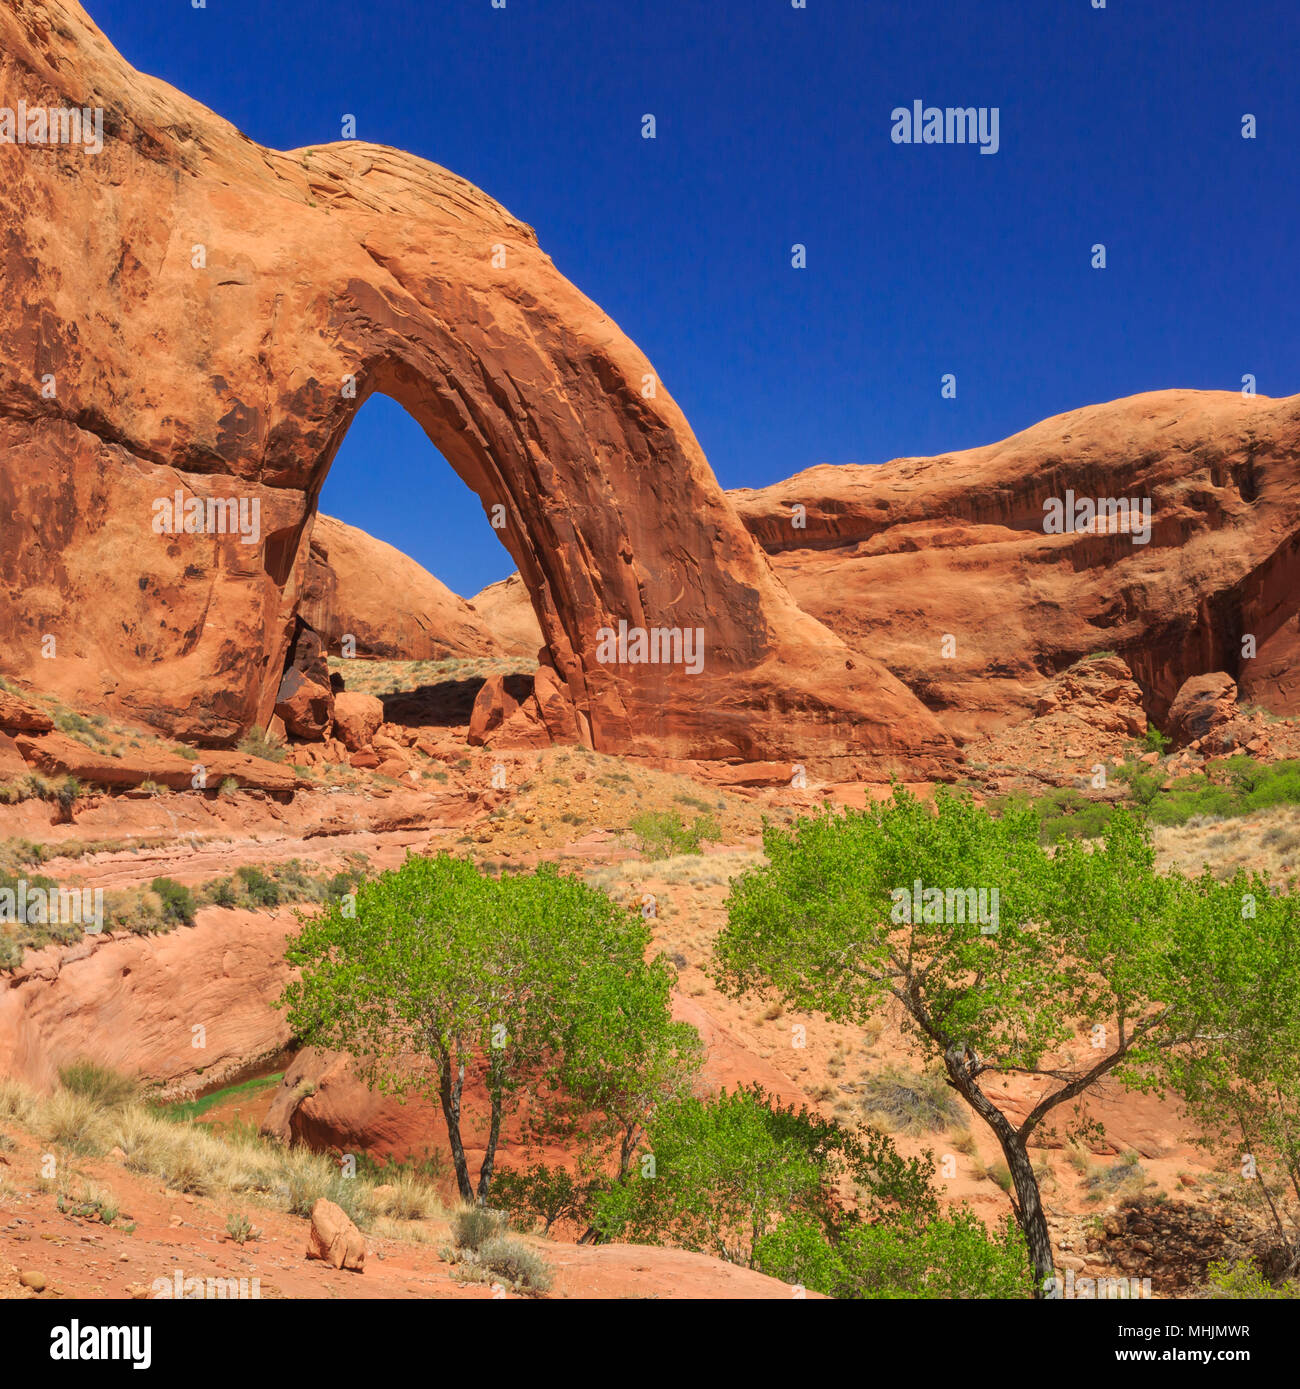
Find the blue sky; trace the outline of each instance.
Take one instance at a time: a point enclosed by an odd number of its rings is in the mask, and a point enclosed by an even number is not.
[[[487,0],[211,0],[199,11],[186,0],[88,0],[87,9],[131,63],[182,88],[264,144],[287,149],[338,139],[343,112],[356,113],[359,137],[412,150],[469,178],[537,229],[543,249],[641,345],[689,418],[723,486],[762,485],[819,462],[875,462],[986,443],[1077,405],[1170,386],[1237,389],[1248,371],[1269,396],[1300,392],[1300,183],[1294,168],[1300,133],[1300,7],[1295,0],[1111,0],[1099,11],[1087,0],[810,0],[802,11],[782,0],[511,0],[499,11]],[[467,595],[513,568],[474,499],[399,406],[374,398],[361,412],[328,479],[322,507],[401,547]],[[999,107],[1001,149],[892,143],[890,111],[919,98],[928,105]],[[808,246],[808,269],[791,269],[793,243]],[[641,139],[641,117],[656,114],[658,139]],[[941,399],[941,376],[956,374],[957,399]],[[1090,267],[1095,242],[1107,245],[1107,269]],[[1240,136],[1246,112],[1259,121],[1255,140]]]

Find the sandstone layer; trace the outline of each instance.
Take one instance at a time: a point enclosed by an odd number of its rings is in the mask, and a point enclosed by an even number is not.
[[[897,459],[879,466],[822,465],[770,487],[729,494],[799,603],[860,650],[892,669],[955,736],[964,737],[1028,717],[1054,675],[1085,655],[1113,651],[1133,670],[1147,712],[1160,724],[1187,678],[1218,671],[1236,678],[1244,699],[1290,715],[1300,711],[1300,399],[1243,398],[1239,393],[1174,390],[1143,394],[1054,416],[999,443],[933,458]],[[1045,501],[1077,499],[1150,500],[1150,537],[1144,544],[1120,522],[1064,534],[1044,533]]]

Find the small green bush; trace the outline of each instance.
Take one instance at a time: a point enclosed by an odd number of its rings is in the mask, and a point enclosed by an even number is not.
[[[197,905],[193,892],[188,888],[167,877],[157,877],[152,882],[149,887],[162,901],[162,920],[169,925],[194,925],[196,919]]]

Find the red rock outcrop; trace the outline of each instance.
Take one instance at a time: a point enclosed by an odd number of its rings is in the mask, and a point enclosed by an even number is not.
[[[11,1074],[43,1089],[55,1083],[60,1068],[84,1056],[172,1091],[217,1083],[255,1060],[281,1051],[291,1038],[283,1013],[272,1005],[292,973],[283,958],[285,939],[297,926],[292,912],[259,913],[204,907],[195,926],[154,937],[91,935],[76,944],[28,951],[19,970],[0,978],[0,1074]]]
[[[1238,712],[1236,682],[1221,670],[1190,678],[1180,688],[1170,708],[1166,731],[1177,748],[1195,742],[1199,745],[1217,729],[1234,721]]]
[[[469,601],[478,617],[507,653],[531,657],[545,644],[527,587],[517,572],[505,579],[484,588]]]
[[[1160,723],[1185,679],[1219,670],[1236,676],[1249,699],[1283,713],[1300,712],[1300,637],[1300,399],[1244,398],[1238,393],[1173,390],[1145,394],[1061,414],[996,444],[930,459],[900,459],[878,466],[819,466],[766,489],[730,493],[799,604],[902,677],[950,731],[964,738],[1029,716],[1050,677],[1085,654],[1113,650],[1133,669],[1148,712]],[[1143,545],[1119,522],[1063,534],[1045,534],[1045,501],[1065,499],[1068,489],[1078,499],[1150,500],[1150,539]],[[1250,658],[1245,637],[1254,636],[1258,654]]]
[[[797,607],[717,483],[685,419],[644,355],[552,265],[533,230],[463,179],[413,156],[358,140],[282,153],[261,147],[194,101],[129,67],[74,0],[16,0],[0,12],[0,86],[30,106],[102,107],[104,148],[0,146],[0,205],[7,293],[0,305],[0,514],[19,518],[0,548],[0,650],[5,667],[83,707],[109,706],[200,744],[226,744],[271,719],[309,565],[316,499],[343,434],[370,393],[388,393],[409,411],[489,512],[501,507],[501,539],[518,564],[583,741],[598,749],[651,756],[822,761],[879,775],[900,764],[936,771],[953,747],[930,713],[895,677]],[[703,634],[704,666],[602,660],[603,635],[619,626]]]
[[[486,657],[514,654],[515,647],[501,644],[490,626],[471,605],[398,549],[334,518],[318,514],[312,530],[309,561],[298,614],[325,639],[330,654],[340,655],[342,637],[350,634],[354,639],[353,655],[398,660],[439,660],[451,657]],[[533,656],[540,644],[540,634],[526,654]]]

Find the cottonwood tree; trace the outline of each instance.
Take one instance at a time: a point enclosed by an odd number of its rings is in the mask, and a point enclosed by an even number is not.
[[[609,979],[621,976],[633,991],[643,971],[650,933],[638,917],[551,865],[493,880],[468,862],[445,855],[416,858],[358,888],[353,918],[333,904],[314,918],[304,918],[286,953],[302,973],[281,998],[296,1035],[306,1042],[349,1052],[358,1059],[362,1076],[388,1094],[425,1093],[441,1106],[461,1198],[487,1202],[503,1123],[526,1091],[535,1106],[544,1106],[557,1095],[565,1067],[566,1043],[579,1017],[599,1028],[601,1011],[611,1006]],[[467,1078],[481,1078],[488,1102],[487,1131],[476,1190],[471,1181],[462,1133]]]
[[[1233,1165],[1272,1223],[1276,1239],[1266,1258],[1267,1272],[1276,1279],[1291,1277],[1300,1269],[1300,1036],[1300,992],[1297,988],[1297,957],[1300,953],[1300,898],[1281,894],[1265,875],[1240,872],[1220,885],[1207,874],[1195,886],[1199,906],[1194,915],[1205,937],[1186,965],[1201,977],[1208,1015],[1193,1041],[1165,1056],[1161,1074],[1180,1094],[1205,1133],[1202,1142],[1222,1148],[1233,1155]]]
[[[799,820],[788,832],[769,827],[764,836],[767,862],[736,879],[728,900],[728,923],[716,945],[716,978],[729,993],[774,990],[791,1006],[861,1025],[892,1003],[899,1005],[906,1036],[918,1051],[942,1062],[949,1083],[997,1137],[1014,1183],[1013,1205],[1041,1297],[1054,1274],[1050,1237],[1028,1146],[1056,1109],[1074,1101],[1077,1133],[1083,1132],[1078,1101],[1108,1074],[1129,1086],[1156,1087],[1169,1060],[1211,1030],[1231,1039],[1250,1023],[1257,976],[1245,960],[1226,973],[1218,968],[1226,953],[1237,951],[1248,922],[1227,923],[1225,890],[1155,873],[1153,848],[1140,819],[1117,812],[1098,846],[1067,845],[1051,856],[1040,847],[1033,810],[1015,808],[1000,818],[941,786],[931,807],[898,788],[891,799],[863,810]],[[1042,1087],[1023,1118],[1014,1117],[1000,1091],[1016,1075]],[[996,927],[975,919],[966,890],[998,891]],[[1300,949],[1282,963],[1280,986],[1300,994]]]

